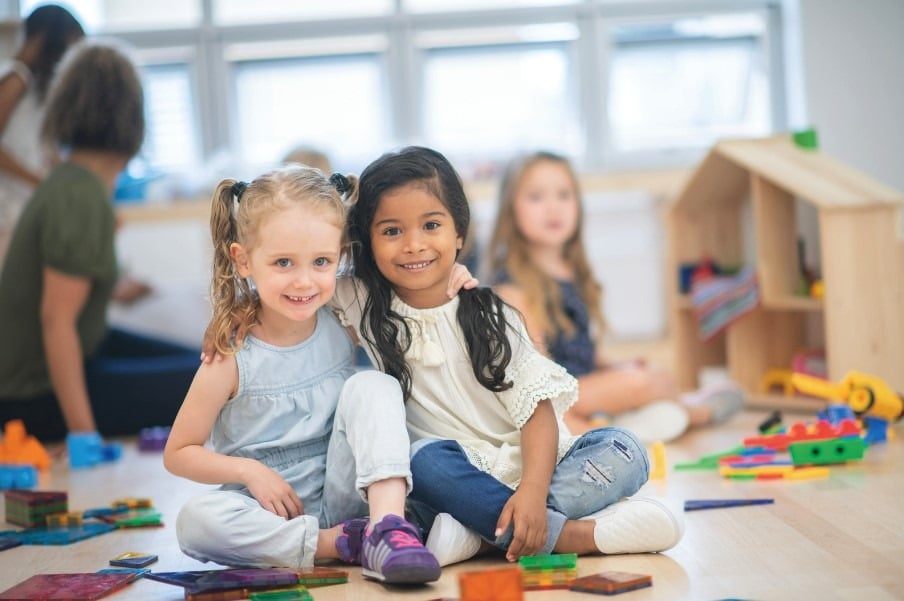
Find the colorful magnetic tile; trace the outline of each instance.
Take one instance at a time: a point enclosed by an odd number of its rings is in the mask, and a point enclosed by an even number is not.
[[[295,587],[268,591],[252,592],[249,596],[250,601],[313,601],[313,598],[304,586],[298,586]]]
[[[21,539],[15,536],[10,536],[6,534],[0,533],[0,551],[6,550],[12,548],[22,545]]]
[[[135,578],[130,574],[76,573],[72,574],[38,574],[0,593],[0,600],[91,601],[100,598],[126,586]]]
[[[862,438],[854,436],[833,439],[816,441],[797,442],[789,444],[789,452],[795,465],[819,465],[841,463],[849,461],[863,459],[865,444]]]
[[[97,571],[99,573],[122,574],[132,574],[135,580],[142,577],[151,570],[147,568],[113,567],[103,568]]]
[[[50,514],[45,517],[45,522],[48,527],[64,527],[79,526],[83,524],[83,517],[82,513],[70,512],[60,513]]]
[[[348,570],[318,566],[295,569],[295,572],[298,578],[298,583],[310,588],[335,584],[342,584],[348,582]]]
[[[262,587],[282,587],[299,584],[299,577],[296,570],[280,568],[252,569],[232,569],[180,572],[148,573],[147,578],[185,587],[187,593],[192,594],[232,589]]]
[[[117,499],[112,502],[112,507],[126,507],[130,509],[147,508],[153,507],[152,499],[146,498],[139,498],[129,497],[127,498]]]
[[[459,573],[459,588],[461,601],[523,601],[522,570],[518,568],[503,568]]]
[[[131,568],[142,568],[155,562],[158,560],[158,555],[136,552],[125,552],[116,556],[109,561],[111,566],[115,566]]]
[[[684,511],[689,511],[711,509],[715,508],[734,507],[750,505],[770,504],[774,503],[774,499],[768,498],[757,498],[753,499],[714,499],[686,500],[684,503]]]
[[[88,523],[81,526],[68,528],[35,528],[16,532],[14,536],[18,537],[24,545],[65,545],[112,531],[115,527],[107,524],[99,523]]]
[[[575,579],[570,586],[570,590],[575,591],[606,595],[613,595],[641,588],[652,586],[652,576],[616,571],[607,571],[596,574]]]
[[[568,554],[554,554],[544,555],[524,556],[519,559],[519,566],[525,570],[539,570],[569,568],[575,568],[577,564],[577,554],[572,553]]]

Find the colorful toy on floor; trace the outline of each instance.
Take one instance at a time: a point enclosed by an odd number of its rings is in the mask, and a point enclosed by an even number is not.
[[[138,449],[143,452],[150,451],[162,451],[166,444],[170,431],[170,427],[158,426],[157,427],[143,428],[139,431]]]
[[[884,419],[890,423],[899,420],[904,414],[904,397],[892,390],[885,381],[878,377],[855,371],[850,371],[836,385],[830,381],[803,374],[792,374],[791,381],[797,390],[814,396],[847,403],[857,416],[870,415]]]
[[[257,592],[253,592],[249,595],[250,601],[313,601],[313,598],[304,586],[300,585],[296,587],[284,589],[278,589],[270,591]]]
[[[686,500],[684,503],[684,511],[704,510],[708,509],[757,505],[774,503],[774,499],[768,498],[755,498],[753,499],[714,499]]]
[[[27,434],[23,420],[18,419],[7,421],[4,427],[4,435],[0,444],[0,463],[33,465],[37,470],[45,470],[51,465],[51,458],[42,444],[34,437]]]
[[[0,465],[0,490],[33,488],[37,484],[38,478],[37,470],[34,466],[25,464],[10,464],[4,463]]]
[[[653,466],[650,471],[649,479],[654,480],[658,480],[665,479],[667,474],[667,461],[665,445],[660,440],[651,445],[650,453]]]
[[[494,569],[459,573],[458,579],[461,601],[523,601],[522,569],[516,568],[500,568]]]
[[[52,528],[29,528],[24,530],[0,532],[0,536],[7,536],[17,538],[23,545],[66,545],[112,531],[116,528],[112,525],[101,523],[88,523],[81,526]]]
[[[629,591],[652,586],[652,577],[648,575],[637,574],[617,571],[608,571],[597,574],[574,579],[569,590],[604,595],[613,595]]]
[[[85,601],[93,601],[125,587],[135,580],[135,575],[126,573],[111,574],[107,573],[74,573],[70,574],[41,574],[35,575],[0,593],[0,599],[5,600]]]
[[[137,552],[125,552],[116,556],[109,561],[111,566],[134,568],[143,568],[159,560],[157,555]]]
[[[29,528],[46,525],[46,515],[68,512],[68,496],[67,492],[47,491],[8,490],[4,493],[6,521],[10,523]]]
[[[524,591],[555,589],[567,589],[572,581],[577,575],[577,554],[557,554],[526,556],[519,558],[519,565],[522,570],[522,587]]]
[[[150,572],[144,576],[149,579],[183,587],[185,591],[185,599],[193,601],[247,599],[251,593],[290,588],[302,585],[308,588],[333,584],[340,584],[348,582],[348,571],[338,569],[316,566],[317,567],[293,569],[286,568],[234,569],[210,570],[178,572]]]

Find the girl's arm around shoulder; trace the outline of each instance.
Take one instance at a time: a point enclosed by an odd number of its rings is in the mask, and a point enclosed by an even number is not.
[[[240,476],[242,459],[220,455],[204,446],[222,408],[235,393],[238,386],[238,370],[235,355],[210,363],[202,363],[199,368],[173,424],[164,452],[164,465],[171,473],[199,482],[211,484],[221,484],[229,482],[241,482]]]
[[[528,312],[528,299],[524,291],[519,287],[513,284],[507,283],[495,285],[494,290],[500,298],[517,311],[520,315],[528,334],[529,338],[537,350],[544,355],[548,356],[545,339],[537,320]]]

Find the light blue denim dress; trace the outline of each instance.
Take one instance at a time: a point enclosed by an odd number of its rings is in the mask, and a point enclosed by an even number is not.
[[[298,567],[313,564],[318,531],[348,518],[366,515],[366,486],[385,477],[404,477],[410,481],[409,450],[401,391],[397,381],[376,371],[356,372],[352,362],[354,346],[344,329],[328,309],[320,309],[314,334],[304,342],[292,347],[277,347],[248,336],[236,357],[240,381],[236,396],[226,403],[216,421],[207,444],[220,454],[256,459],[278,472],[294,489],[303,503],[304,515],[288,521],[262,508],[242,484],[229,484],[190,500],[180,511],[176,533],[183,551],[194,558],[229,565],[256,567]]]

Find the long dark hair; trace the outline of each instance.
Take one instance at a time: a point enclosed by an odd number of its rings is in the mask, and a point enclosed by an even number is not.
[[[452,216],[458,236],[466,239],[470,218],[469,206],[460,178],[448,160],[441,153],[428,148],[413,146],[385,154],[370,164],[360,175],[357,200],[349,210],[349,231],[355,276],[364,284],[368,292],[361,323],[361,335],[377,349],[383,371],[399,380],[407,400],[411,390],[411,370],[404,357],[411,340],[410,330],[403,317],[391,308],[392,285],[378,269],[373,254],[370,233],[371,225],[379,203],[385,194],[413,182],[422,185],[443,204]],[[485,388],[497,392],[511,388],[512,383],[505,380],[505,374],[512,357],[512,348],[507,336],[508,324],[504,311],[505,304],[489,287],[459,291],[460,302],[457,312],[457,319],[467,347],[474,375]]]
[[[85,33],[79,21],[66,9],[58,5],[50,4],[36,7],[24,22],[24,32],[26,40],[43,36],[40,50],[37,59],[30,67],[34,79],[37,96],[40,101],[44,99],[57,66],[66,51],[70,46],[84,37]]]

